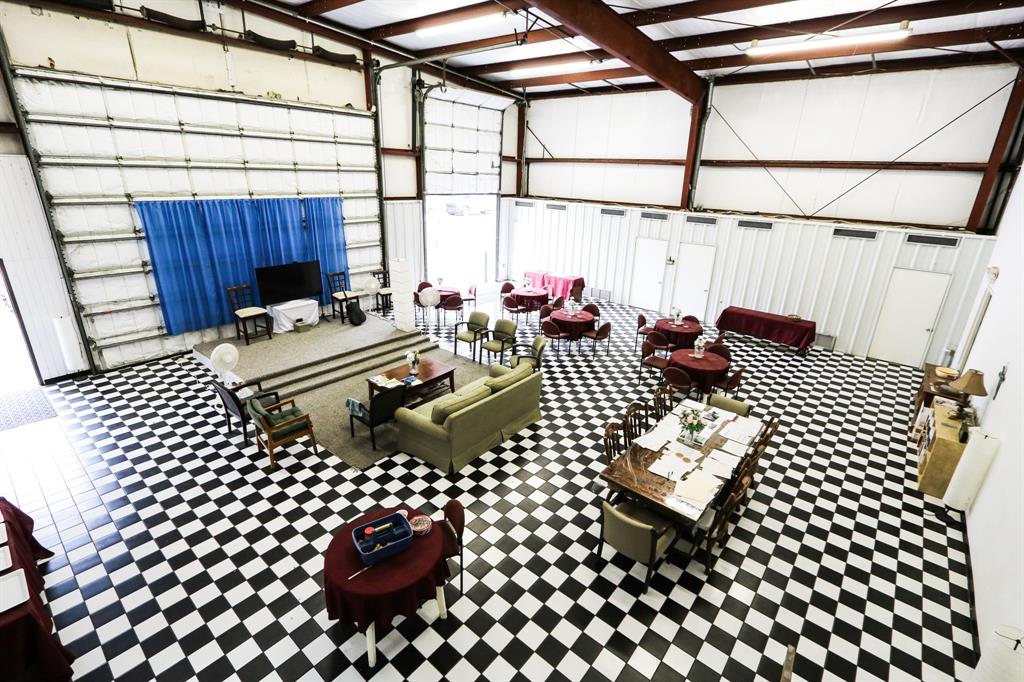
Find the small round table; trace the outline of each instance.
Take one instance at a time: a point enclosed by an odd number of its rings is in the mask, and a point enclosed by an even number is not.
[[[573,315],[569,313],[566,309],[562,308],[552,312],[550,318],[559,328],[563,332],[569,334],[569,340],[576,341],[581,339],[584,332],[589,331],[594,329],[594,317],[591,313],[583,311],[578,312]]]
[[[549,297],[547,290],[533,287],[521,287],[512,290],[509,294],[516,301],[518,305],[526,307],[531,310],[537,310],[542,306],[548,303]]]
[[[669,365],[683,369],[700,388],[702,393],[710,393],[715,382],[728,370],[729,362],[723,357],[713,353],[705,352],[702,358],[695,358],[693,349],[682,349],[671,353],[669,360]]]
[[[328,617],[344,624],[355,624],[359,630],[366,633],[368,658],[371,667],[376,665],[376,625],[388,626],[397,615],[413,616],[423,601],[436,597],[441,619],[447,616],[443,588],[449,573],[443,554],[442,532],[435,523],[426,535],[416,536],[408,549],[379,563],[349,579],[364,568],[352,538],[352,530],[360,525],[396,512],[399,508],[375,510],[349,522],[338,531],[324,553],[324,588]],[[420,515],[419,511],[406,507],[399,507],[408,511],[410,517]]]
[[[655,326],[655,330],[664,335],[669,343],[679,348],[693,348],[695,340],[703,333],[703,329],[700,324],[688,320],[684,320],[678,325],[668,318],[664,318],[656,321]]]

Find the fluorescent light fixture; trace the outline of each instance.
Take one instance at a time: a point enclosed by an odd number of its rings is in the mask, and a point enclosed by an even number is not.
[[[755,40],[745,52],[750,56],[762,56],[782,54],[810,49],[840,47],[893,41],[907,38],[913,33],[907,21],[901,22],[900,29],[882,32],[835,37],[830,37],[814,40],[804,40],[796,42],[789,42],[764,45]]]
[[[521,68],[512,70],[507,73],[510,78],[519,78],[548,75],[562,73],[570,73],[572,69],[588,66],[592,63],[590,60],[582,59],[554,65]]]

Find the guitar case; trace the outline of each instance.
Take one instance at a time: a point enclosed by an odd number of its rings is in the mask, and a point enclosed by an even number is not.
[[[366,321],[366,316],[365,312],[361,310],[359,299],[348,299],[346,295],[346,313],[351,324],[357,327]]]

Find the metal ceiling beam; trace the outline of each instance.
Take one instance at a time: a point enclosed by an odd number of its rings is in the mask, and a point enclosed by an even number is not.
[[[410,34],[418,30],[449,24],[526,8],[529,4],[524,0],[504,0],[500,2],[486,1],[432,14],[417,17],[371,28],[365,30],[366,36],[374,41],[400,35]]]
[[[362,1],[363,0],[313,0],[300,5],[296,8],[299,13],[305,16],[313,17],[322,15],[332,11],[350,6]]]
[[[1002,166],[1014,132],[1020,124],[1024,108],[1024,69],[1018,69],[1018,73],[999,127],[967,224],[969,230],[976,232],[984,225],[984,218],[989,211],[996,182],[1000,174],[1005,172]],[[1009,172],[1015,174],[1018,170],[1012,167]],[[994,230],[996,225],[989,226]]]
[[[1024,6],[1024,0],[977,0],[971,3],[960,0],[935,0],[937,1],[883,8],[872,12],[854,12],[796,21],[673,38],[657,41],[659,45],[670,51],[678,51],[737,44],[803,34],[820,34],[840,27],[844,30],[897,24],[904,20],[916,21]],[[582,55],[574,51],[570,53],[491,63],[463,69],[467,73],[475,75],[498,73],[519,69],[552,66],[579,61]],[[614,58],[604,50],[588,50],[586,57],[595,60]]]
[[[982,28],[913,35],[903,39],[883,43],[830,47],[825,45],[794,52],[754,57],[744,54],[680,61],[681,65],[695,71],[763,65],[764,64],[795,62],[817,59],[858,56],[873,54],[984,43],[990,40],[1014,40],[1024,38],[1024,25],[1012,24]],[[646,74],[632,68],[622,68],[587,72],[579,72],[511,81],[498,81],[510,88],[519,88],[546,85],[585,82],[595,80],[642,76]]]
[[[531,5],[569,27],[634,68],[690,102],[699,101],[706,89],[706,83],[700,78],[638,29],[622,18],[601,0],[591,0],[584,2],[577,0],[528,0]]]
[[[692,0],[692,1],[645,10],[620,14],[618,16],[634,26],[641,26],[755,8],[768,5],[780,4],[791,0]],[[571,27],[563,25],[532,30],[518,35],[512,34],[440,46],[426,50],[425,54],[443,54],[449,51],[491,46],[517,38],[522,42],[532,44],[570,37],[574,37],[579,34]]]

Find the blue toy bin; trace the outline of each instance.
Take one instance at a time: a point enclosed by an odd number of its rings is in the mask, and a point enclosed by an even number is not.
[[[353,538],[356,549],[365,566],[370,566],[409,548],[413,539],[413,532],[405,516],[399,513],[394,513],[356,527],[352,532]],[[368,543],[363,540],[366,528],[371,527],[378,528],[392,524],[387,529],[377,532],[373,543]],[[378,549],[373,549],[378,545],[382,546]]]

